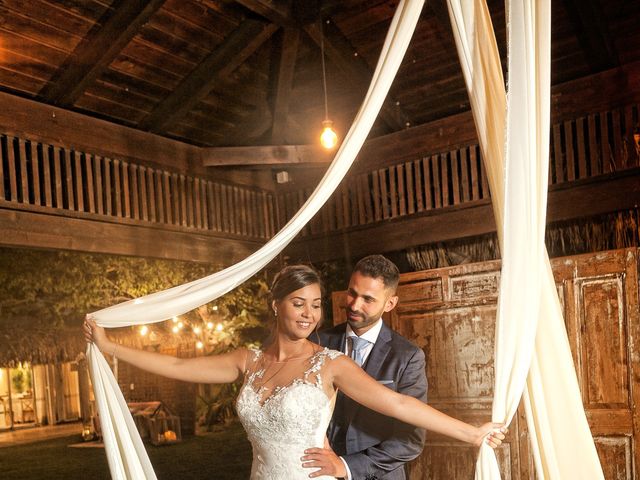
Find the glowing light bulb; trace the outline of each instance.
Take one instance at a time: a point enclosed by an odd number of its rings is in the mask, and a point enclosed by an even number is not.
[[[196,344],[196,348],[198,349],[202,349],[203,347],[203,343],[202,341],[198,341]]]
[[[322,121],[323,126],[323,130],[320,137],[320,141],[322,146],[326,149],[331,149],[335,147],[337,143],[338,139],[337,135],[332,127],[333,122],[329,120]]]
[[[141,336],[145,336],[148,332],[149,330],[147,326],[145,325],[144,325],[140,328],[139,332]]]
[[[223,330],[223,325],[220,323],[216,325],[216,331],[218,331],[219,332]]]
[[[184,325],[183,322],[179,322],[177,325],[178,328],[181,329],[185,326]]]
[[[199,335],[201,332],[201,328],[199,327],[194,327],[193,330],[194,334]]]
[[[178,321],[179,321],[177,316],[174,316],[172,319],[173,323],[178,323]]]
[[[208,322],[207,324],[207,328],[210,330],[213,329],[213,325],[214,326],[212,322]]]
[[[179,328],[176,326],[175,325],[172,329],[173,333],[177,333],[176,334],[179,332]]]
[[[217,311],[218,310],[218,306],[216,305],[215,304],[212,308],[213,311]]]

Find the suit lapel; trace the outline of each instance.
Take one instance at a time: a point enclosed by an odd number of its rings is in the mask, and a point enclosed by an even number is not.
[[[381,330],[363,369],[372,377],[376,379],[385,360],[391,349],[390,343],[391,337],[391,330],[383,323]]]
[[[377,379],[384,362],[391,350],[390,342],[391,338],[391,330],[383,323],[381,330],[363,368],[368,375],[375,379]],[[350,399],[348,414],[350,421],[357,413],[363,407],[358,403]]]

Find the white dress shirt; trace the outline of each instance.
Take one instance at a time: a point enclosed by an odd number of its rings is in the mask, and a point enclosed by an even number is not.
[[[363,365],[364,365],[369,355],[372,350],[381,330],[383,322],[380,318],[369,330],[359,337],[365,339],[371,342],[364,348]],[[344,353],[348,356],[350,356],[351,350],[351,341],[347,340],[351,337],[357,336],[349,324],[346,328],[346,339]],[[342,461],[345,467],[347,473],[346,480],[352,480],[352,476],[349,468],[345,460],[341,457],[339,457]]]

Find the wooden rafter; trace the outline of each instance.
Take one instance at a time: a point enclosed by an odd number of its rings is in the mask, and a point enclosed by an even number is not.
[[[276,0],[236,0],[236,2],[251,11],[259,15],[273,23],[283,26],[292,27],[292,28],[299,27],[292,17],[290,6],[282,1]]]
[[[334,152],[328,152],[320,147],[313,145],[281,145],[277,146],[202,148],[201,155],[203,166],[250,166],[306,164],[326,164],[332,160]]]
[[[619,66],[619,60],[617,52],[607,27],[605,14],[599,2],[594,0],[564,0],[564,4],[577,35],[586,59],[593,73]]]
[[[331,22],[325,25],[322,33],[317,21],[303,27],[306,32],[319,47],[324,32],[325,51],[329,59],[341,69],[352,81],[363,86],[368,86],[373,72],[364,59],[358,55],[355,49],[341,31]],[[266,0],[235,0],[248,9],[280,25],[293,27],[300,26],[292,17],[290,8],[282,2]],[[380,114],[384,122],[393,130],[400,130],[411,124],[411,120],[401,107],[398,101],[389,94]]]
[[[141,26],[164,4],[165,0],[131,0],[120,3],[118,7],[105,22],[103,26],[93,35],[80,42],[59,70],[53,81],[45,86],[40,93],[44,100],[60,106],[72,106],[85,90],[114,59],[138,32]]]
[[[232,72],[259,48],[266,41],[271,37],[278,27],[255,19],[247,19],[229,35],[212,53],[192,71],[178,87],[145,118],[139,123],[138,128],[160,133],[165,127],[184,115],[209,94],[218,82]]]
[[[273,104],[273,111],[272,142],[275,144],[281,144],[285,143],[285,133],[287,126],[287,120],[289,109],[290,94],[292,86],[300,35],[300,29],[285,27],[282,39],[280,54],[277,60],[278,66],[273,69],[276,74],[271,76],[275,84],[275,94]]]

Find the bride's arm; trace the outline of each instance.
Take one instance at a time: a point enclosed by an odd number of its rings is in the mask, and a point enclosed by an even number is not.
[[[344,355],[335,359],[331,364],[329,374],[332,375],[334,387],[340,390],[349,397],[368,408],[401,421],[469,443],[479,446],[487,435],[500,428],[502,424],[486,423],[478,428],[449,416],[439,411],[415,398],[400,394],[380,384],[374,379],[368,375],[349,358]],[[488,439],[490,445],[494,448],[499,445],[504,437],[503,433],[497,431]]]
[[[92,342],[103,352],[116,357],[141,369],[170,378],[197,383],[230,383],[238,379],[243,372],[248,353],[246,349],[238,349],[231,352],[219,355],[189,358],[181,358],[132,348],[110,341],[105,332],[104,328],[97,326],[93,320],[87,318],[84,327],[84,334],[88,342]]]

